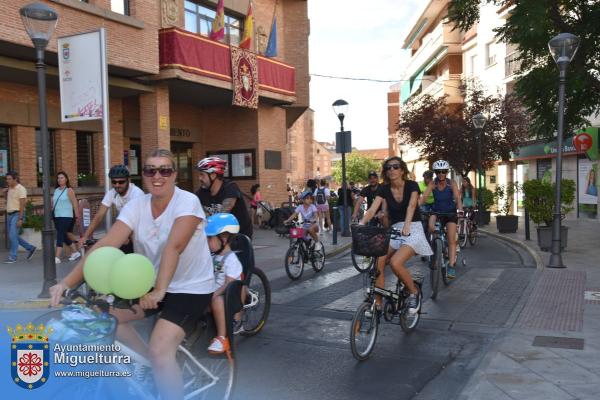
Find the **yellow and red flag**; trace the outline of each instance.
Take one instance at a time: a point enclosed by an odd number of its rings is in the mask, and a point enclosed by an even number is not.
[[[244,26],[243,36],[241,41],[239,47],[245,49],[251,49],[254,34],[253,29],[253,19],[252,2],[250,1],[245,21]]]
[[[224,0],[219,0],[218,2],[215,19],[213,20],[212,27],[209,37],[213,40],[217,40],[218,41],[224,38],[225,33],[224,14]]]

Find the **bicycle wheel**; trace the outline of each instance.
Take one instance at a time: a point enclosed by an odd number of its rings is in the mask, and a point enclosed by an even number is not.
[[[360,361],[367,359],[374,348],[377,336],[379,320],[375,307],[375,303],[363,302],[359,307],[354,316],[351,324],[350,341],[352,353],[355,358]]]
[[[442,246],[443,246],[441,238],[437,238],[433,241],[432,245],[434,253],[431,258],[430,267],[430,271],[431,285],[432,291],[431,298],[434,299],[437,297],[439,286],[440,276],[442,275],[443,261]]]
[[[421,285],[415,281],[414,283],[416,287],[418,292],[417,297],[418,295],[419,304],[420,306],[418,312],[414,314],[409,314],[408,310],[405,306],[401,312],[400,317],[400,324],[402,329],[405,333],[409,333],[415,330],[420,320],[422,301],[422,296]]]
[[[351,257],[353,265],[358,272],[361,273],[367,272],[375,261],[375,257],[370,257],[355,255],[353,251],[351,251]]]
[[[476,227],[472,224],[469,225],[471,225],[468,233],[468,239],[471,246],[475,246],[475,245],[477,241],[477,231]]]
[[[270,284],[264,272],[258,268],[254,267],[248,287],[248,292],[243,311],[242,324],[243,329],[239,334],[243,336],[252,336],[261,331],[267,320],[270,311],[271,299],[271,289]]]
[[[465,218],[462,218],[459,223],[458,228],[458,242],[461,249],[465,247],[467,243],[469,232],[469,226]]]
[[[311,261],[313,270],[316,272],[319,272],[323,270],[325,261],[325,249],[323,243],[317,240],[314,244]]]
[[[447,241],[443,241],[444,249],[442,253],[443,257],[442,261],[441,274],[442,280],[445,286],[448,286],[451,280],[448,278],[447,271],[447,265],[448,267],[450,261],[449,254],[449,245]],[[455,269],[458,262],[458,259],[460,252],[457,252],[457,261],[455,264]]]
[[[285,264],[285,269],[288,276],[291,280],[296,280],[300,278],[303,272],[304,266],[304,261],[298,244],[296,243],[290,247],[286,253]]]
[[[206,352],[206,348],[195,346],[193,355],[186,347],[179,346],[177,353],[177,360],[181,369],[184,388],[184,399],[221,400],[228,400],[232,396],[235,379],[235,362],[233,357],[221,356],[219,357],[211,356]]]

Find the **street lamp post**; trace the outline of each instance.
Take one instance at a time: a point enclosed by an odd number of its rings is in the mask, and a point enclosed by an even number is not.
[[[553,221],[551,254],[548,266],[550,268],[566,268],[562,261],[561,250],[561,190],[562,168],[563,137],[564,123],[564,109],[566,78],[566,71],[578,48],[580,40],[577,36],[569,33],[561,33],[553,38],[547,43],[551,54],[558,66],[559,70],[559,104],[558,109],[557,142],[558,146],[556,164],[555,195],[555,199]]]
[[[346,138],[343,123],[348,107],[348,102],[342,99],[337,99],[332,105],[334,112],[337,116],[340,122],[340,137],[343,141],[341,149],[342,159],[342,188],[343,206],[341,211],[344,217],[342,220],[342,236],[346,237],[350,236],[349,225],[349,220],[350,214],[348,211],[352,205],[346,204],[347,200],[346,170],[346,160],[345,156],[346,150],[346,144],[345,142]]]
[[[54,232],[51,225],[51,205],[49,183],[50,162],[49,145],[49,138],[47,122],[46,93],[46,66],[44,62],[44,51],[55,29],[58,17],[56,12],[44,4],[38,3],[32,3],[20,9],[20,13],[23,24],[36,50],[36,66],[38,85],[39,119],[40,125],[42,160],[42,179],[44,214],[44,224],[42,232],[44,275],[44,281],[42,290],[38,297],[49,297],[48,288],[56,283],[56,266],[54,256]]]
[[[486,123],[486,118],[481,112],[473,116],[472,121],[477,131],[477,161],[478,183],[477,187],[478,193],[478,213],[480,216],[483,211],[483,207],[482,176],[482,135],[483,129]]]

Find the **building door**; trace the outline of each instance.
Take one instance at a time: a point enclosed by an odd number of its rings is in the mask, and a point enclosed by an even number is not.
[[[178,176],[177,180],[177,184],[179,188],[193,192],[192,167],[193,167],[192,152],[193,143],[177,142],[171,142],[171,150],[174,155],[175,159]]]

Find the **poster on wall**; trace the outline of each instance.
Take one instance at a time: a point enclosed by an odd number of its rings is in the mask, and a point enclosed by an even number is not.
[[[100,31],[99,31],[58,38],[59,62],[59,75],[61,110],[61,122],[67,122],[93,120],[103,118],[103,72],[101,56],[103,45]]]
[[[0,150],[0,176],[5,176],[8,171],[8,150],[4,149]]]
[[[589,160],[581,159],[579,161],[578,181],[579,191],[579,204],[598,204],[598,187],[596,179],[598,164]]]

